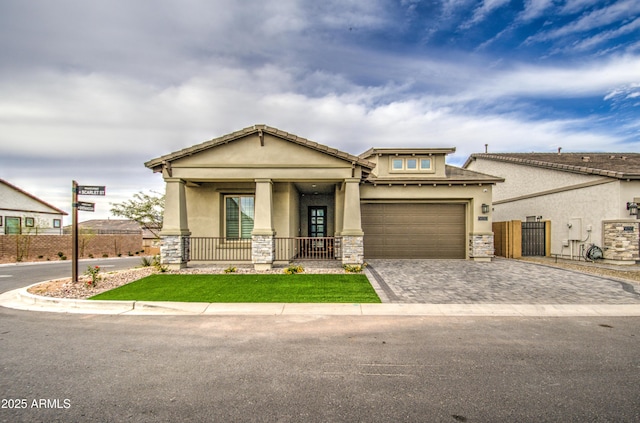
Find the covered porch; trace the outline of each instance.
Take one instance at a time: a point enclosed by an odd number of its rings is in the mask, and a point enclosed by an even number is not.
[[[299,260],[334,261],[346,264],[361,264],[363,260],[363,249],[360,211],[359,178],[347,178],[340,180],[290,181],[275,181],[271,179],[257,179],[251,182],[186,181],[182,179],[165,179],[167,183],[164,225],[161,234],[162,239],[161,256],[162,262],[174,268],[186,267],[190,262],[252,263],[259,270],[267,270],[276,264],[283,264]]]

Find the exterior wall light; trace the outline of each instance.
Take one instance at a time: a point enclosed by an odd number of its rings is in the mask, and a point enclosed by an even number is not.
[[[626,207],[627,205],[627,210],[629,211],[629,215],[633,216],[637,216],[638,214],[638,204],[634,202],[627,202]]]
[[[481,209],[483,214],[485,214],[489,213],[490,207],[488,204],[482,204]],[[636,211],[637,213],[637,209],[636,207]]]

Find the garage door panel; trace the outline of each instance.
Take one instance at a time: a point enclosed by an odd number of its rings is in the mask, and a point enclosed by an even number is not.
[[[364,248],[365,258],[465,258],[466,239],[465,222],[465,208],[463,204],[425,204],[411,203],[383,204],[362,204],[362,222],[364,235]]]

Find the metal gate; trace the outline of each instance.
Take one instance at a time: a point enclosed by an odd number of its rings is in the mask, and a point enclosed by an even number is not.
[[[522,222],[522,256],[545,256],[545,222]]]

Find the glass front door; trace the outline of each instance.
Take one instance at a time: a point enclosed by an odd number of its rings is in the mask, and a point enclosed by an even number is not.
[[[327,230],[326,221],[326,216],[327,206],[309,206],[309,237],[326,237]]]

